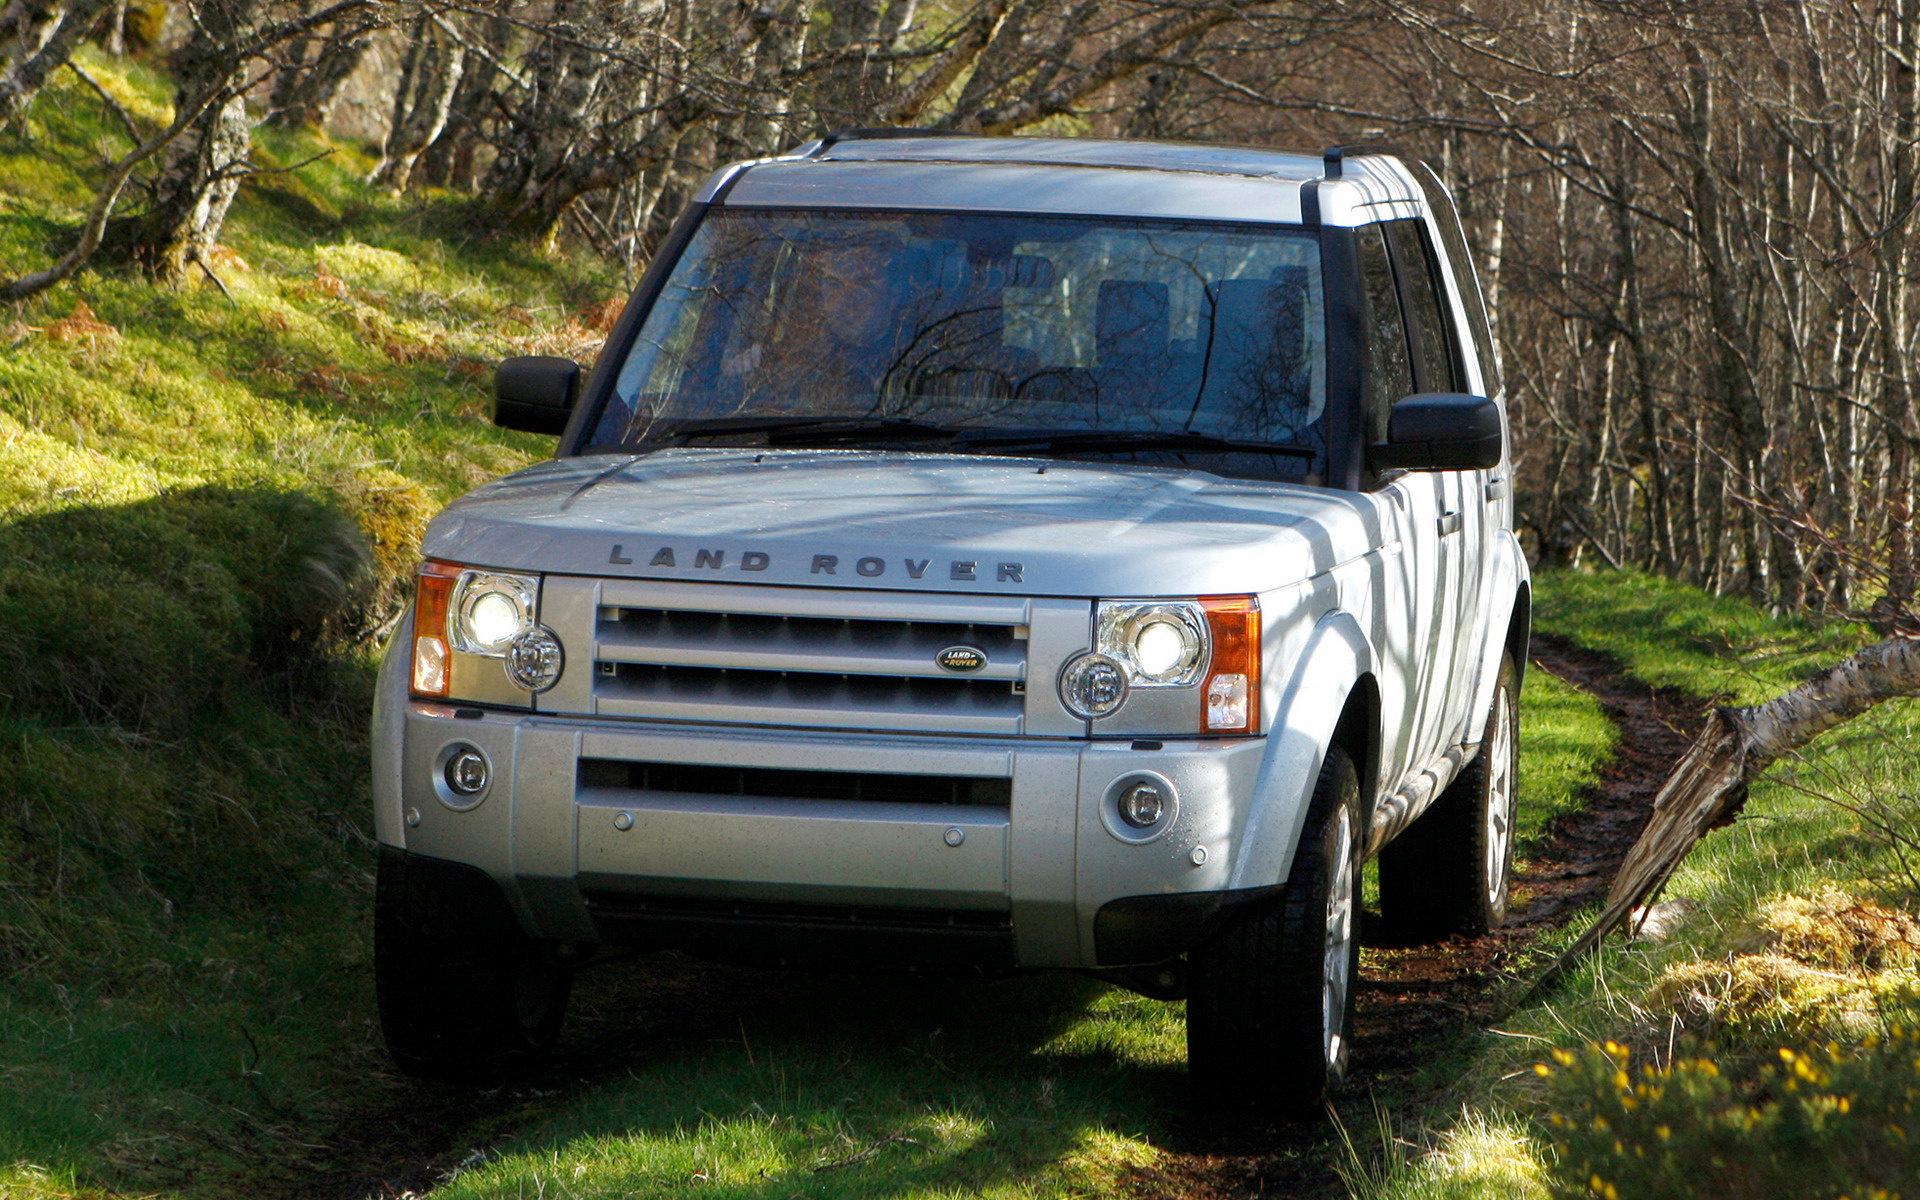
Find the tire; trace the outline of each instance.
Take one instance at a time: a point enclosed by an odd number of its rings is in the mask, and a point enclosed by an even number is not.
[[[379,862],[375,908],[375,984],[383,1034],[392,1060],[407,1075],[489,1087],[525,1075],[542,1064],[556,1042],[570,994],[571,972],[551,960],[541,943],[525,937],[497,885],[483,873],[463,865],[413,857],[383,846]]]
[[[1512,865],[1513,833],[1517,813],[1518,727],[1514,664],[1510,653],[1503,653],[1480,753],[1416,821],[1380,853],[1380,887],[1383,915],[1395,939],[1418,944],[1457,934],[1477,936],[1499,927],[1505,920]]]
[[[1327,752],[1288,880],[1274,899],[1241,910],[1191,954],[1187,1029],[1190,1082],[1198,1105],[1256,1111],[1257,1115],[1293,1119],[1320,1115],[1328,1091],[1344,1078],[1348,1060],[1348,1040],[1359,957],[1360,854],[1364,843],[1358,776],[1350,756],[1336,746]]]

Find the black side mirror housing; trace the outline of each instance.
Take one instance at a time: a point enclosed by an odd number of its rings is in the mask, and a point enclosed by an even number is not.
[[[493,422],[500,427],[540,434],[558,435],[563,433],[570,418],[578,389],[580,366],[570,359],[551,356],[521,356],[505,359],[496,370],[494,384]]]
[[[1430,393],[1411,395],[1394,404],[1389,417],[1388,441],[1371,447],[1371,461],[1375,470],[1477,470],[1495,468],[1502,458],[1504,422],[1499,406],[1487,397],[1454,393]]]

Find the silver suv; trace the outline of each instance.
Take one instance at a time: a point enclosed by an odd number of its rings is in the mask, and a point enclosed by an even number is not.
[[[1191,1075],[1201,1099],[1311,1110],[1344,1071],[1358,949],[1361,864],[1378,853],[1385,916],[1411,936],[1486,930],[1504,915],[1515,799],[1516,700],[1528,630],[1528,567],[1511,531],[1506,426],[1487,320],[1449,195],[1424,166],[1353,148],[1309,156],[1218,145],[958,137],[890,130],[849,132],[714,174],[657,257],[587,380],[565,359],[509,359],[496,375],[496,421],[560,437],[557,457],[464,496],[428,529],[415,609],[387,652],[375,716],[378,997],[388,1048],[404,1070],[483,1081],[528,1066],[556,1039],[573,968],[613,948],[662,949],[759,964],[983,972],[1070,967],[1187,1007]]]

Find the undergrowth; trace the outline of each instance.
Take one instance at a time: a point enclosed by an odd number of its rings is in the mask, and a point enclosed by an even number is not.
[[[315,1131],[378,1071],[366,932],[372,873],[365,730],[374,653],[402,603],[424,523],[454,495],[550,452],[550,441],[498,431],[485,419],[486,385],[493,361],[517,351],[588,354],[618,307],[619,278],[598,264],[457,238],[458,212],[372,193],[359,182],[373,163],[354,149],[260,127],[254,163],[207,275],[167,289],[106,264],[0,314],[0,741],[0,1195],[47,1196],[157,1189],[220,1195],[268,1156],[306,1156]],[[125,152],[127,134],[74,74],[56,74],[22,127],[0,131],[0,275],[43,267],[73,234],[108,156]],[[145,66],[83,52],[81,62],[147,131],[169,118],[171,84]]]
[[[1911,1041],[1915,1003],[1917,805],[1911,781],[1920,767],[1920,704],[1892,703],[1829,734],[1755,783],[1738,822],[1706,836],[1664,889],[1673,927],[1660,941],[1612,939],[1544,998],[1509,1013],[1482,1035],[1456,1085],[1427,1107],[1396,1115],[1404,1134],[1395,1145],[1364,1147],[1355,1194],[1371,1200],[1532,1195],[1650,1197],[1879,1195],[1875,1187],[1915,1194],[1920,1163],[1883,1145],[1912,1129],[1900,1114],[1917,1079],[1913,1054],[1892,1048]],[[1727,703],[1753,703],[1779,694],[1860,646],[1863,636],[1854,626],[1773,619],[1745,604],[1632,573],[1550,573],[1537,581],[1536,627],[1612,654],[1637,678]],[[1504,1140],[1491,1161],[1511,1161],[1517,1147],[1539,1181],[1528,1193],[1461,1167],[1455,1137],[1492,1130]],[[1579,920],[1543,940],[1542,952],[1556,953],[1580,928]],[[1824,1090],[1789,1081],[1800,1067],[1820,1071]],[[1873,1147],[1874,1166],[1862,1166],[1856,1147]],[[1642,1086],[1660,1091],[1651,1108]]]

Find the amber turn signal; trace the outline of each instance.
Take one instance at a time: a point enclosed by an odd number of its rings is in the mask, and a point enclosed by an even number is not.
[[[418,578],[412,651],[411,690],[415,697],[437,699],[446,698],[449,689],[448,613],[452,592],[463,569],[460,565],[428,559],[422,564]]]
[[[1201,597],[1199,601],[1207,620],[1213,649],[1203,692],[1203,726],[1207,732],[1232,733],[1255,733],[1259,728],[1259,692],[1261,644],[1259,600],[1254,596]]]

